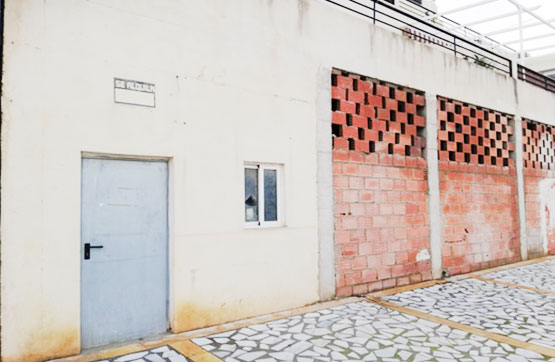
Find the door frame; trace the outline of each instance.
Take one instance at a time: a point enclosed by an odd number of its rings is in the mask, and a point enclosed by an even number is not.
[[[80,259],[79,266],[79,330],[80,350],[83,351],[82,342],[82,337],[83,325],[81,316],[82,310],[83,282],[82,284],[83,250],[82,227],[83,179],[82,168],[84,159],[92,159],[124,161],[163,162],[167,163],[167,185],[166,202],[167,210],[166,231],[167,235],[166,240],[166,271],[167,275],[166,282],[166,332],[170,332],[172,327],[173,310],[174,306],[173,299],[174,292],[173,285],[173,275],[171,272],[173,269],[173,247],[174,243],[173,226],[173,189],[174,185],[173,178],[173,157],[169,156],[154,156],[122,154],[82,151],[80,155],[79,164],[79,177],[80,183],[79,188],[80,192],[79,213],[79,252],[78,254]],[[147,338],[150,336],[143,336]]]

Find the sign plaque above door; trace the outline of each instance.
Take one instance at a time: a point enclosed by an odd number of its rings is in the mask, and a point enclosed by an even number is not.
[[[118,103],[134,105],[150,107],[155,108],[155,85],[151,83],[129,80],[118,78],[114,78],[114,99],[115,103]]]

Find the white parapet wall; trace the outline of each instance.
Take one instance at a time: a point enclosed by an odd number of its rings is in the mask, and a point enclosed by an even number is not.
[[[546,55],[533,57],[524,59],[524,65],[529,68],[538,72],[550,74],[553,78],[555,75],[555,54],[548,54]]]
[[[318,139],[318,123],[326,119],[321,76],[335,67],[515,115],[521,98],[520,114],[545,123],[555,123],[555,95],[529,85],[515,87],[518,81],[373,25],[366,20],[320,0],[123,0],[67,0],[49,1],[21,0],[6,2],[5,13],[3,93],[2,97],[1,284],[1,331],[2,361],[31,361],[80,353],[80,241],[81,161],[84,154],[168,158],[170,178],[169,273],[169,305],[171,331],[179,332],[316,302],[333,292],[333,245],[319,246],[319,239],[333,242],[331,226],[319,228],[319,221],[330,220],[330,192],[319,203],[318,177],[325,177],[323,184],[331,184],[329,170],[317,162],[330,162],[328,144]],[[284,164],[285,226],[276,228],[245,229],[243,166],[246,161]],[[154,85],[155,96],[120,98],[149,104],[141,105],[115,103],[114,78],[126,79]]]

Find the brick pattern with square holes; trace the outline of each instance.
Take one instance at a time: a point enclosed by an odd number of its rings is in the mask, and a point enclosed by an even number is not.
[[[439,151],[440,191],[442,212],[443,266],[453,275],[500,265],[520,260],[517,190],[515,164],[513,158],[514,145],[513,140],[513,120],[510,116],[494,111],[473,106],[439,97],[438,106],[439,127],[438,132]]]
[[[335,69],[332,74],[332,128],[334,149],[341,149],[371,153],[375,152],[382,153],[421,157],[425,147],[424,128],[425,124],[424,109],[425,101],[423,93],[415,90],[390,84],[366,77],[340,71]]]
[[[512,142],[514,121],[511,116],[495,111],[444,98],[438,96],[438,112],[439,132],[438,136],[439,160],[444,161],[453,161],[497,166],[507,166],[514,167],[514,161],[512,157],[514,150],[514,143]]]
[[[527,120],[523,120],[522,124],[523,142],[523,154],[524,166],[525,168],[541,170],[554,171],[555,169],[555,126],[551,126]]]
[[[425,145],[424,132],[424,97],[420,92],[349,73],[334,70],[332,80],[334,198],[335,202],[336,290],[338,296],[360,295],[372,291],[405,285],[431,279],[430,260],[417,261],[417,254],[429,255],[429,225],[427,203],[426,161],[421,157]]]
[[[524,180],[526,211],[527,236],[529,257],[534,257],[543,256],[544,252],[541,231],[541,210],[540,183],[544,180],[550,178],[555,178],[555,127],[536,122],[529,120],[523,119],[522,125],[523,143]],[[548,253],[552,255],[555,254],[555,230],[546,230],[548,235]]]

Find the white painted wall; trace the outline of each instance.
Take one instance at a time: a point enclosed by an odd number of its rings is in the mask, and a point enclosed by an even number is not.
[[[321,162],[331,161],[325,145],[317,136],[317,120],[324,120],[318,77],[335,67],[514,114],[517,102],[516,81],[441,51],[388,32],[320,0],[162,0],[154,2],[145,0],[23,0],[6,2],[2,148],[2,291],[2,360],[29,360],[79,353],[80,320],[80,167],[82,152],[170,158],[170,182],[171,324],[175,332],[315,302],[319,293],[334,287],[318,285],[319,260],[333,260],[333,247],[318,248],[318,220],[329,219],[329,201],[318,203],[317,174],[329,178],[329,172],[318,165],[318,148]],[[243,226],[243,164],[246,160],[284,164],[286,227],[266,230],[245,230]],[[113,100],[113,77],[156,83],[156,109],[116,104]],[[555,95],[525,86],[519,88],[522,114],[544,123],[553,120]],[[332,284],[328,266],[325,281]]]
[[[2,159],[2,353],[6,360],[28,359],[79,352],[80,254],[80,164],[82,151],[114,154],[170,157],[171,199],[171,321],[174,332],[311,303],[318,300],[316,168],[316,149],[314,105],[316,73],[308,66],[309,60],[293,59],[275,49],[274,42],[279,40],[272,31],[255,32],[251,29],[269,27],[273,15],[267,4],[193,1],[127,2],[69,0],[56,2],[16,1],[6,5],[7,38]],[[252,161],[284,164],[286,227],[262,230],[244,230],[244,207],[243,162]],[[113,100],[113,80],[114,76],[156,83],[156,109],[116,104]],[[249,24],[252,13],[259,13],[257,23]],[[238,16],[241,6],[246,16]]]
[[[528,119],[551,125],[555,125],[555,93],[546,92],[541,88],[535,86],[518,80],[516,91],[518,95],[518,104],[522,117]]]

